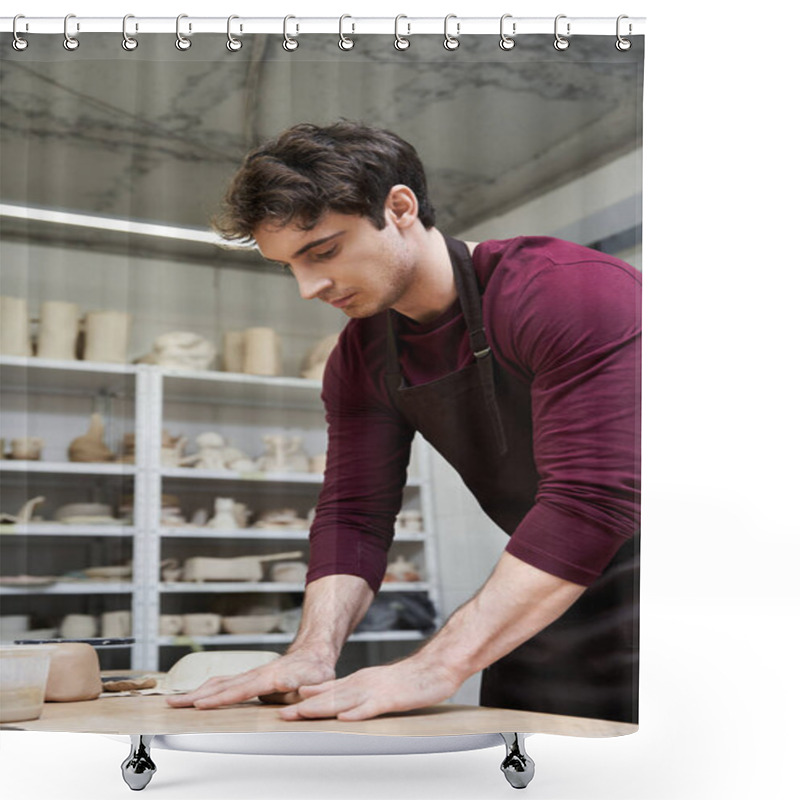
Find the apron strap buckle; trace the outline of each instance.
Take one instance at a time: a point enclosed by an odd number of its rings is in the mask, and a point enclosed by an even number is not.
[[[488,346],[483,349],[475,352],[474,353],[475,358],[479,360],[484,358],[491,354],[491,348],[492,347]]]

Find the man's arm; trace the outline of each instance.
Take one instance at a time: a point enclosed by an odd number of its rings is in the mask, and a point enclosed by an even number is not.
[[[174,707],[214,708],[242,702],[258,696],[268,701],[283,702],[298,700],[297,690],[300,686],[329,681],[335,677],[335,665],[344,643],[369,608],[374,595],[364,579],[350,575],[331,575],[313,582],[306,588],[301,625],[295,640],[284,656],[267,665],[237,675],[212,678],[191,693],[168,698],[167,702]]]
[[[323,717],[337,717],[343,720],[361,720],[385,713],[409,710],[437,703],[451,696],[468,677],[494,662],[540,631],[564,613],[584,591],[585,587],[554,577],[504,552],[489,579],[476,596],[455,612],[442,629],[414,655],[390,665],[363,669],[345,678],[299,688],[299,695],[304,700],[279,711],[286,720]]]

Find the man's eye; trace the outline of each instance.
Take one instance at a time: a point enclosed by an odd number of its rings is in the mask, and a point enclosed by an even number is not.
[[[313,255],[317,259],[327,259],[332,257],[337,252],[337,248],[338,247],[334,246],[324,251],[318,251]]]

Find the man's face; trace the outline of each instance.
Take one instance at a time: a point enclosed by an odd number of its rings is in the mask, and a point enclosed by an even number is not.
[[[282,228],[271,228],[263,225],[254,232],[254,238],[261,253],[265,258],[289,267],[298,283],[301,296],[305,299],[318,299],[340,309],[350,317],[361,318],[370,316],[397,305],[408,291],[414,279],[415,267],[405,239],[387,212],[387,225],[380,231],[365,217],[329,212],[312,230],[304,231],[290,224]]]

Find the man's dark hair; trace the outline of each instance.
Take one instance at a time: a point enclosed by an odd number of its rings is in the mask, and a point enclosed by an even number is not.
[[[408,186],[418,198],[420,220],[427,229],[435,225],[435,213],[428,198],[424,170],[416,150],[408,143],[390,131],[342,120],[325,128],[306,123],[296,125],[249,153],[230,184],[220,215],[214,221],[214,226],[223,238],[252,241],[252,233],[263,221],[277,229],[290,223],[308,231],[329,211],[366,217],[380,230],[385,226],[384,205],[389,191],[396,183]]]

